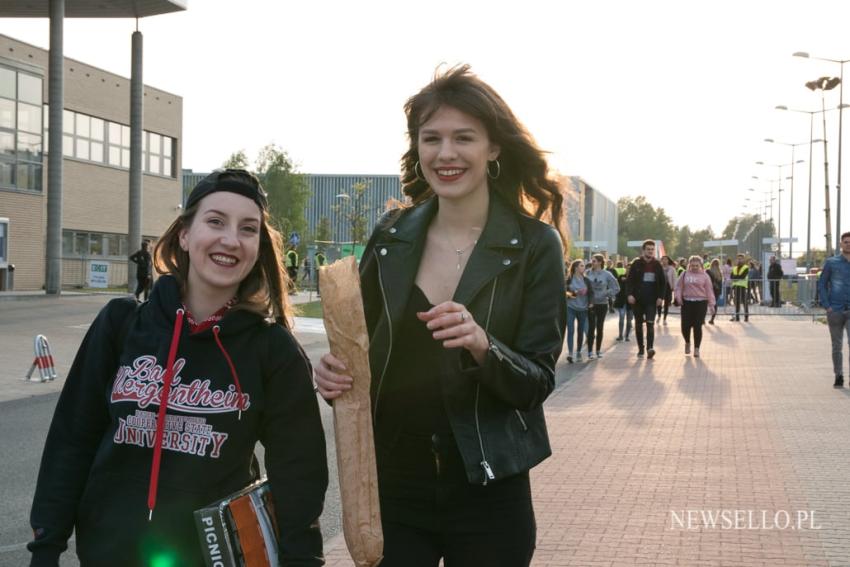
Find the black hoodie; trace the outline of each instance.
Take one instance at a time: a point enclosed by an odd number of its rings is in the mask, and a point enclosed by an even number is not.
[[[192,512],[245,486],[259,474],[254,452],[257,440],[264,444],[266,470],[271,485],[280,533],[281,565],[322,565],[322,539],[318,524],[328,480],[324,435],[307,357],[288,330],[245,310],[229,310],[218,324],[219,347],[212,328],[191,335],[186,321],[181,324],[164,432],[156,505],[149,522],[148,499],[159,396],[181,302],[176,279],[164,275],[155,285],[150,301],[133,310],[133,299],[115,299],[105,306],[91,326],[77,354],[59,400],[45,445],[31,516],[35,538],[28,546],[32,553],[32,566],[56,566],[74,528],[78,555],[83,566],[149,566],[160,557],[163,565],[203,566]],[[234,364],[231,372],[225,351]],[[122,347],[115,344],[125,335]]]

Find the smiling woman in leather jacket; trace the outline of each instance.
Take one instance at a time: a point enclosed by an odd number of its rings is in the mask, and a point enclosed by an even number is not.
[[[360,265],[363,298],[370,339],[373,416],[385,547],[382,567],[421,565],[436,566],[442,557],[447,565],[521,566],[531,563],[536,534],[528,471],[551,454],[542,405],[554,387],[555,365],[562,349],[565,320],[563,238],[559,231],[533,217],[563,218],[562,198],[538,147],[496,92],[461,65],[438,77],[406,103],[410,148],[402,158],[404,191],[413,204],[388,213],[374,230]],[[324,399],[332,400],[351,386],[342,361],[327,353],[316,370],[316,383]]]

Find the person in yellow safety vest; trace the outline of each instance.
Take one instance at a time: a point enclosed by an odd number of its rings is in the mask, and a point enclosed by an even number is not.
[[[736,322],[740,322],[740,307],[743,303],[744,311],[744,321],[748,322],[748,303],[747,298],[749,286],[748,280],[749,272],[749,267],[746,263],[746,259],[743,253],[739,253],[736,257],[737,264],[732,269],[731,273],[732,287],[734,291],[735,313],[731,320]]]

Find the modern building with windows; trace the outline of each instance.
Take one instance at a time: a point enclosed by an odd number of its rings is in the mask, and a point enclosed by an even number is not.
[[[560,178],[564,193],[564,205],[566,212],[566,220],[572,243],[582,242],[597,243],[592,246],[583,249],[585,257],[592,253],[603,252],[610,256],[618,254],[618,213],[617,204],[578,176],[564,176]]]
[[[62,287],[86,286],[90,262],[103,260],[109,264],[109,285],[121,286],[127,283],[127,258],[141,243],[127,242],[130,151],[130,80],[66,57],[64,61],[62,242]],[[45,285],[46,194],[48,131],[47,79],[48,51],[0,34],[0,290],[7,286],[9,269],[14,265],[14,287],[18,290],[38,290]],[[171,223],[182,205],[182,183],[180,177],[180,142],[182,138],[182,97],[144,85],[142,231],[144,237],[154,239]]]

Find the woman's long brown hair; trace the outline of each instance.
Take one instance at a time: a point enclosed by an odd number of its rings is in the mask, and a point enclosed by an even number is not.
[[[544,152],[538,148],[533,138],[494,89],[473,74],[468,65],[460,65],[436,75],[433,81],[405,103],[409,149],[401,158],[403,191],[415,205],[432,195],[433,191],[424,179],[417,175],[415,167],[419,159],[418,136],[420,128],[441,106],[451,107],[477,119],[484,125],[491,143],[499,146],[500,173],[496,179],[487,178],[490,189],[503,197],[516,211],[547,221],[559,231],[565,250],[569,247],[564,225],[563,196],[555,179],[550,177]]]

